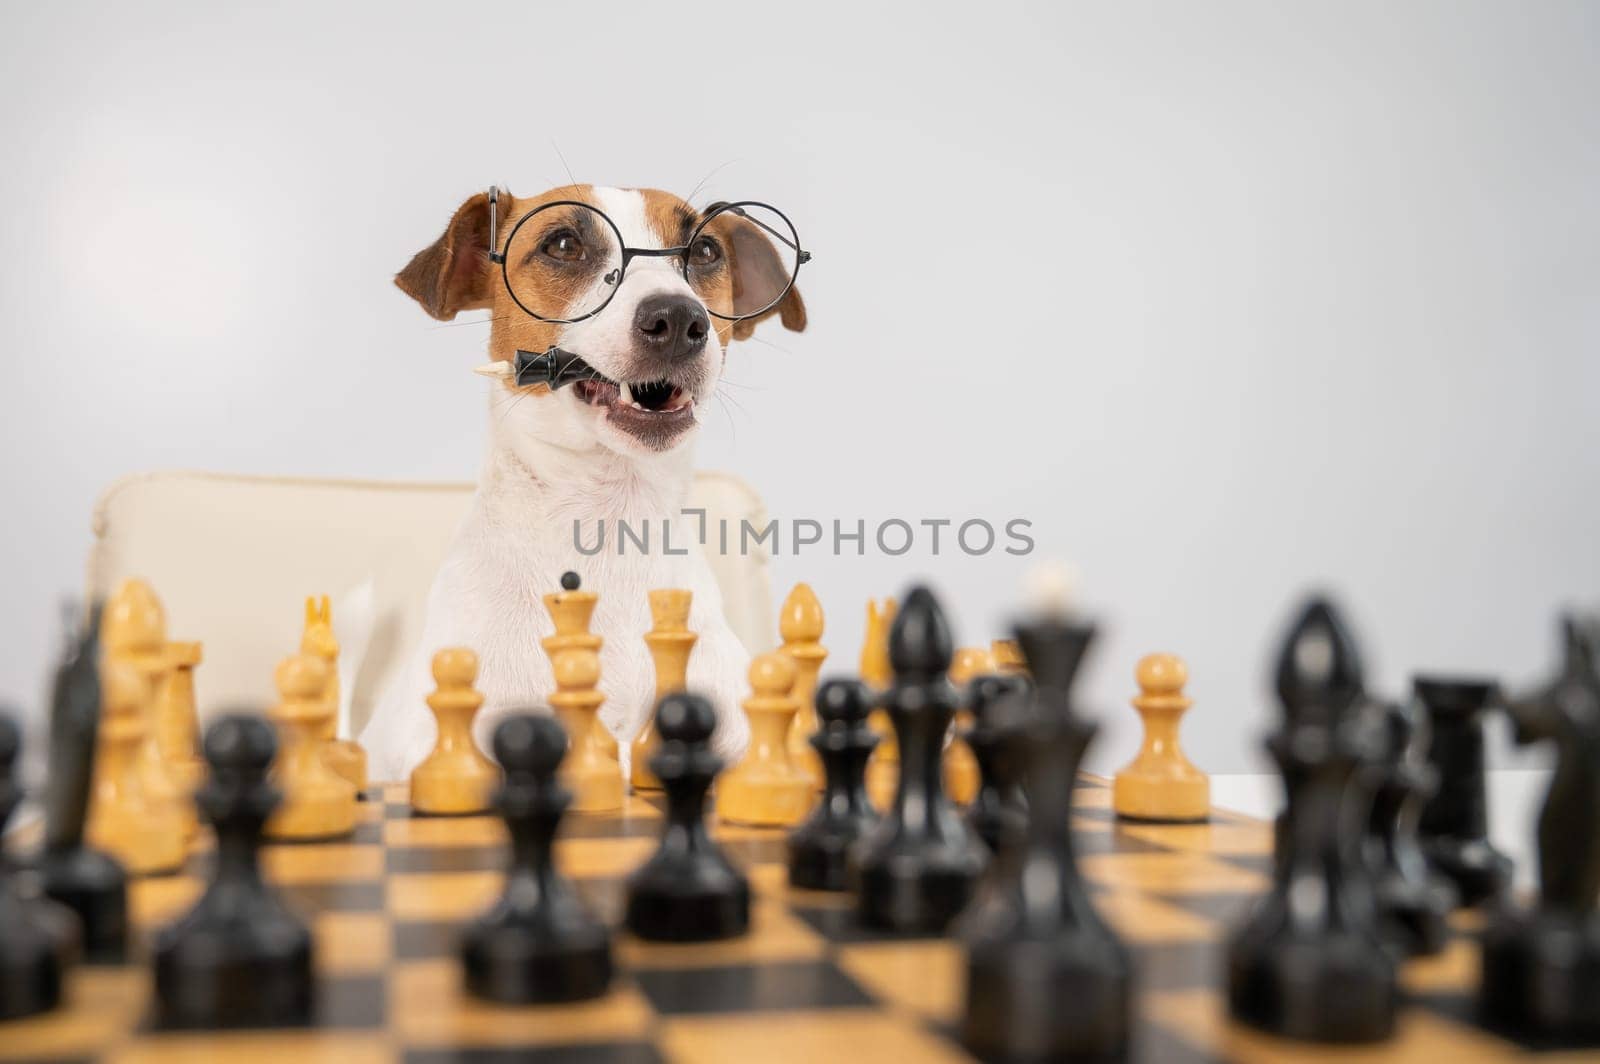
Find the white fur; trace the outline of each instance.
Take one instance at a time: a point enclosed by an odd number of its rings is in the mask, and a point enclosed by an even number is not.
[[[582,404],[571,387],[543,397],[514,394],[496,383],[490,386],[490,441],[476,496],[430,591],[423,634],[404,671],[391,686],[361,735],[374,779],[403,779],[432,750],[437,726],[424,698],[432,690],[431,657],[444,646],[470,646],[480,657],[479,688],[487,698],[474,731],[485,751],[496,723],[513,710],[544,709],[554,688],[551,666],[539,643],[554,630],[541,596],[557,589],[562,572],[575,569],[599,598],[591,629],[603,637],[600,717],[625,750],[652,709],[654,670],[642,636],[651,626],[646,593],[653,588],[687,587],[694,595],[690,626],[700,636],[689,664],[688,686],[710,698],[719,717],[713,745],[726,759],[740,756],[748,742],[748,724],[739,705],[749,656],[724,619],[720,592],[696,541],[696,523],[681,517],[692,478],[693,429],[666,452],[654,452],[606,422],[602,410]],[[661,292],[695,293],[665,259],[635,258],[610,306],[594,318],[564,328],[559,342],[614,379],[625,379],[635,309],[642,298]],[[596,203],[616,222],[628,246],[663,247],[645,221],[643,198],[636,191],[595,189]],[[696,395],[698,408],[707,403],[722,368],[723,348],[713,329],[702,356],[705,382]],[[616,522],[650,526],[651,551],[643,555],[632,546],[618,556]],[[606,526],[606,550],[584,557],[574,546],[574,521],[581,522],[583,543],[592,547],[598,522]],[[689,547],[689,555],[666,555],[659,544],[663,521],[673,521],[673,550]]]

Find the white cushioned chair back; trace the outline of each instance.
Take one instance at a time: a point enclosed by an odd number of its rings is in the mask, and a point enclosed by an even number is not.
[[[128,576],[148,580],[166,606],[170,639],[201,641],[205,655],[195,683],[203,717],[230,706],[267,706],[273,698],[272,673],[279,659],[299,649],[305,596],[327,594],[332,598],[334,627],[340,640],[351,640],[351,622],[367,620],[358,662],[342,661],[350,729],[357,734],[421,631],[427,590],[474,491],[472,485],[277,478],[159,471],[123,478],[107,488],[96,505],[88,582],[90,596],[105,596]],[[707,556],[724,599],[727,621],[753,654],[772,648],[774,631],[767,553],[757,550]],[[764,503],[749,486],[728,474],[700,473],[695,478],[690,505],[705,508],[711,528],[719,518],[765,525]],[[341,620],[341,604],[358,603],[370,592],[368,617]]]

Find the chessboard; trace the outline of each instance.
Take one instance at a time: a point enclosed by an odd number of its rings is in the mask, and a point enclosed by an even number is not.
[[[456,947],[462,925],[489,905],[501,887],[506,831],[497,816],[429,817],[412,813],[405,784],[370,788],[353,835],[339,842],[266,845],[262,862],[270,882],[305,916],[315,936],[319,986],[316,1017],[308,1028],[169,1032],[152,1029],[148,964],[140,948],[125,966],[76,967],[62,1008],[0,1027],[0,1060],[219,1061],[511,1061],[614,1062],[969,1061],[954,1035],[963,1007],[964,954],[952,939],[896,937],[860,928],[852,895],[793,890],[786,883],[784,830],[713,825],[714,835],[747,872],[755,890],[750,934],[732,940],[680,945],[646,943],[618,932],[615,981],[605,998],[578,1004],[508,1008],[466,996]],[[1473,1024],[1471,991],[1476,979],[1475,913],[1457,913],[1454,939],[1440,955],[1412,962],[1402,972],[1409,999],[1396,1038],[1371,1048],[1331,1050],[1270,1038],[1229,1021],[1222,996],[1222,940],[1252,899],[1269,885],[1272,845],[1271,825],[1219,809],[1206,824],[1172,825],[1119,822],[1113,815],[1107,781],[1087,776],[1076,792],[1072,824],[1083,870],[1100,911],[1134,951],[1137,967],[1135,1060],[1153,1062],[1315,1060],[1502,1060],[1538,1050],[1494,1037]],[[653,850],[664,818],[660,798],[630,796],[621,812],[565,817],[555,858],[600,916],[616,927],[623,909],[623,878]],[[203,889],[210,858],[203,844],[180,874],[135,879],[129,903],[138,943],[185,911]]]

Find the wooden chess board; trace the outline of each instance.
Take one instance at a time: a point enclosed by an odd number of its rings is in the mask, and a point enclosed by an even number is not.
[[[79,968],[71,979],[68,1005],[51,1014],[0,1026],[0,1060],[223,1061],[467,1061],[647,1062],[958,1061],[969,1059],[953,1036],[962,1009],[963,957],[951,940],[894,938],[858,928],[849,896],[792,890],[786,886],[783,831],[719,826],[714,833],[747,870],[757,893],[749,936],[708,944],[654,945],[619,934],[616,942],[617,978],[607,998],[585,1004],[518,1008],[484,1004],[464,996],[456,951],[458,929],[500,890],[505,831],[496,817],[422,818],[410,814],[404,785],[373,789],[353,838],[328,844],[268,846],[266,872],[314,927],[320,982],[317,1021],[304,1029],[168,1033],[149,1028],[149,969],[142,959],[123,967]],[[1309,1059],[1471,1061],[1508,1059],[1532,1049],[1495,1038],[1472,1024],[1470,989],[1477,972],[1470,913],[1446,953],[1407,966],[1403,979],[1413,998],[1395,1039],[1373,1049],[1332,1051],[1269,1038],[1228,1023],[1219,991],[1222,937],[1253,896],[1267,887],[1272,833],[1265,823],[1220,811],[1208,825],[1118,825],[1102,780],[1079,787],[1074,825],[1084,868],[1102,912],[1136,952],[1139,978],[1137,1060],[1155,1062]],[[558,862],[608,922],[621,918],[623,877],[651,852],[663,818],[658,799],[632,798],[620,814],[566,817]],[[182,913],[202,889],[207,854],[198,854],[184,874],[141,880],[132,886],[133,919],[142,936]]]

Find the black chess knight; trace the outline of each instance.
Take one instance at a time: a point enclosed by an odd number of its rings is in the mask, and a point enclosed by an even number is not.
[[[1383,749],[1366,842],[1373,875],[1381,928],[1386,939],[1407,956],[1437,953],[1445,945],[1448,933],[1447,919],[1458,898],[1452,885],[1432,871],[1417,840],[1417,819],[1421,806],[1436,786],[1437,772],[1424,758],[1428,743],[1427,720],[1414,700],[1379,705],[1384,724]]]
[[[967,698],[975,721],[964,737],[979,766],[981,784],[967,812],[968,823],[996,856],[1026,834],[1027,804],[1023,789],[1029,739],[1027,726],[1031,712],[1030,683],[1025,676],[985,675],[974,678],[968,686]]]
[[[84,838],[101,706],[98,635],[101,611],[96,605],[83,622],[75,616],[68,618],[68,647],[55,676],[51,694],[49,772],[45,801],[46,811],[45,845],[39,864],[46,895],[76,912],[82,927],[84,957],[89,962],[119,963],[125,956],[127,935],[127,878],[123,867],[111,856],[86,844]]]
[[[1361,847],[1372,796],[1365,779],[1381,755],[1381,726],[1362,690],[1360,663],[1354,645],[1330,603],[1316,598],[1304,608],[1279,653],[1277,687],[1284,710],[1283,725],[1265,742],[1284,779],[1287,805],[1280,824],[1273,886],[1231,936],[1226,950],[1229,1011],[1239,1020],[1278,1035],[1308,1041],[1350,1043],[1379,1041],[1393,1032],[1398,1004],[1396,961],[1380,937],[1372,885]]]
[[[1600,807],[1600,624],[1569,617],[1563,621],[1564,659],[1560,673],[1547,685],[1508,704],[1518,743],[1552,742],[1558,759],[1538,824],[1539,895],[1531,910],[1505,906],[1492,915],[1483,938],[1481,1009],[1490,1022],[1532,1039],[1600,1046]]]
[[[79,954],[80,945],[79,923],[70,910],[20,887],[18,869],[0,851],[0,1020],[29,1016],[55,1007],[62,999],[64,974]],[[20,731],[11,713],[0,709],[0,837],[23,795],[15,777],[20,743]]]

